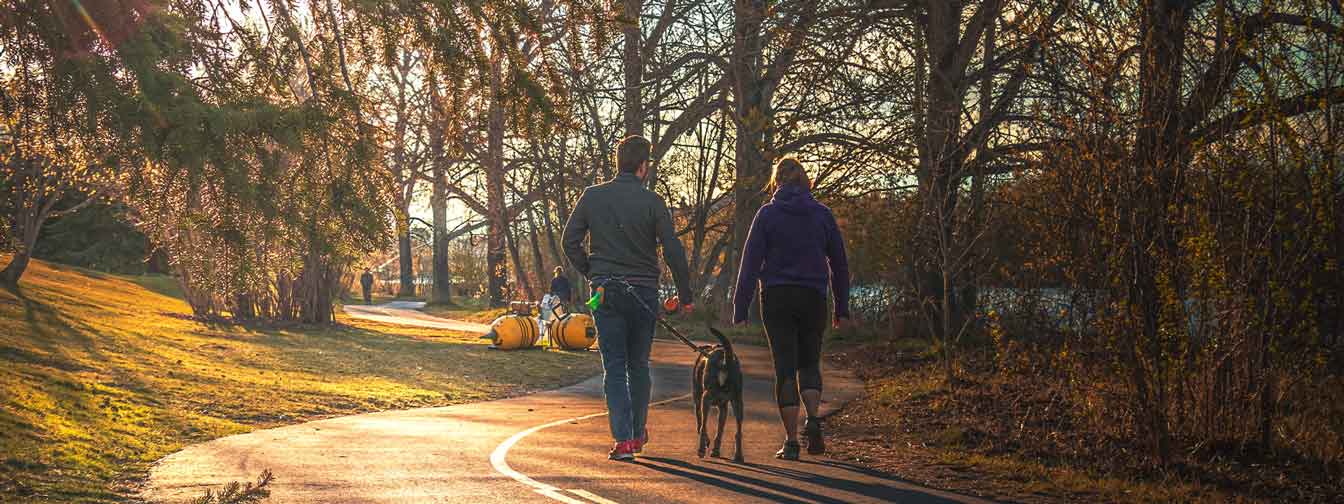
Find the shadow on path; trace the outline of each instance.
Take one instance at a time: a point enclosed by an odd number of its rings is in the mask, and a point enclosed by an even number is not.
[[[714,487],[746,495],[778,502],[805,503],[847,504],[852,501],[805,490],[802,485],[792,486],[744,474],[750,472],[796,480],[802,483],[846,492],[871,499],[907,503],[944,504],[958,501],[895,485],[909,484],[885,474],[832,461],[812,461],[804,462],[829,467],[829,472],[844,471],[872,478],[879,478],[893,485],[870,483],[829,475],[812,473],[788,468],[752,463],[734,464],[708,459],[701,465],[695,465],[681,460],[658,457],[644,457],[636,460],[643,466],[666,474],[689,479]]]

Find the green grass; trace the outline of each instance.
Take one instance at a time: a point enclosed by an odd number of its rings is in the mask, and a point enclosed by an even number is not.
[[[381,410],[444,405],[504,397],[576,382],[599,371],[596,354],[559,352],[502,352],[489,350],[479,336],[383,325],[342,318],[335,326],[264,329],[195,322],[186,304],[174,297],[175,283],[168,277],[120,277],[34,261],[18,294],[0,289],[0,461],[0,502],[116,502],[128,499],[152,462],[189,444],[246,431],[324,417]]]

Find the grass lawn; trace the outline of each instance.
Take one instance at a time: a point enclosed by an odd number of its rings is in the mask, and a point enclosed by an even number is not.
[[[131,497],[153,461],[192,443],[257,429],[324,417],[390,409],[445,405],[498,398],[570,384],[599,372],[596,353],[542,352],[503,352],[488,350],[478,335],[389,326],[342,318],[339,325],[325,327],[255,328],[194,322],[185,303],[173,296],[177,289],[174,280],[161,277],[120,277],[35,261],[29,268],[19,293],[0,291],[0,502],[121,502]]]

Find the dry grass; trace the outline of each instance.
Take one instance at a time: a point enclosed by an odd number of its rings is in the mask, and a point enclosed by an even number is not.
[[[501,352],[489,350],[476,335],[390,326],[341,318],[339,326],[266,328],[201,323],[191,319],[187,305],[172,296],[177,287],[171,279],[117,277],[35,261],[17,294],[0,290],[0,468],[0,502],[113,502],[126,500],[153,461],[188,444],[256,429],[323,417],[381,410],[444,405],[504,397],[574,383],[599,371],[596,354],[559,352]]]
[[[867,383],[868,393],[831,420],[833,455],[927,485],[1017,502],[1255,502],[1262,501],[1331,502],[1341,496],[1339,487],[1312,475],[1306,462],[1286,457],[1244,459],[1231,454],[1217,464],[1192,458],[1166,470],[1152,469],[1135,439],[1114,439],[1088,428],[1074,399],[1048,381],[1027,374],[997,373],[975,363],[976,357],[968,356],[955,392],[948,389],[934,360],[904,341],[901,346],[882,345],[834,355],[836,362],[848,362]]]

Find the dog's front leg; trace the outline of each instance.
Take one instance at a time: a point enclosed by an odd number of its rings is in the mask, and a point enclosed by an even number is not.
[[[742,442],[743,405],[743,401],[739,393],[737,398],[732,401],[737,427],[736,432],[736,442],[735,453],[733,461],[739,463],[744,463],[744,455]],[[723,430],[721,421],[720,431]]]
[[[709,442],[706,427],[709,415],[709,405],[706,403],[707,399],[706,395],[701,395],[697,402],[699,414],[698,417],[698,430],[699,436],[697,454],[701,459],[705,456],[707,447]]]
[[[697,452],[698,456],[703,457],[705,444],[703,440],[705,436],[703,427],[704,423],[703,400],[703,396],[697,395],[693,398],[694,407],[696,416],[697,438]]]
[[[728,411],[728,404],[721,404],[718,408],[719,415],[718,420],[718,429],[714,441],[713,449],[711,453],[711,457],[721,457],[721,446],[722,438],[725,428]]]

